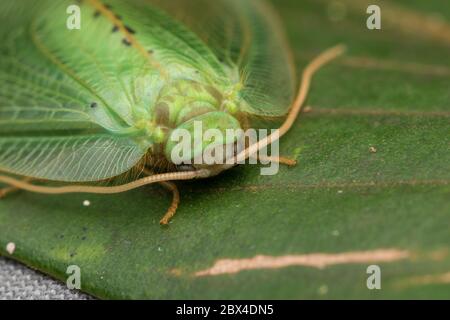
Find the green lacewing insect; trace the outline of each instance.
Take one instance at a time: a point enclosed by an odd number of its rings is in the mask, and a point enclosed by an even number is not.
[[[0,181],[11,185],[0,192],[4,195],[16,187],[31,191],[46,193],[86,192],[111,193],[124,191],[153,182],[160,182],[174,192],[174,202],[161,223],[166,224],[177,208],[179,197],[176,187],[167,181],[205,177],[217,174],[230,166],[190,167],[189,172],[172,165],[168,156],[173,146],[167,142],[172,131],[181,128],[192,130],[192,121],[201,120],[204,127],[222,130],[248,127],[252,116],[278,117],[287,115],[294,98],[296,81],[290,51],[276,14],[268,4],[260,0],[85,0],[75,2],[80,8],[80,31],[66,28],[67,8],[75,3],[64,0],[4,1],[0,4],[0,17],[3,26],[0,30],[0,170],[27,179],[21,181],[2,175]],[[121,186],[111,187],[80,186],[79,183],[105,181],[137,169],[144,170],[149,176]],[[71,183],[76,185],[53,188],[28,183],[34,179]],[[152,176],[148,169],[159,169],[164,162],[168,172]]]

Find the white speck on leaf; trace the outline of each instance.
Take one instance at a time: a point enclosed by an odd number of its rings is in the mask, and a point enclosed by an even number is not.
[[[320,295],[324,295],[328,293],[328,286],[324,285],[323,284],[320,288],[319,286],[318,292]]]
[[[13,254],[16,248],[16,247],[15,243],[11,242],[7,244],[6,247],[6,251],[11,255]]]
[[[338,235],[339,237],[340,233],[338,230],[334,230],[333,232],[332,230],[332,235],[337,237]]]
[[[309,113],[313,111],[311,110],[313,110],[311,106],[307,106],[305,108],[304,106],[303,112],[305,113]]]
[[[87,207],[91,205],[91,202],[88,200],[84,200],[83,202],[83,206]]]

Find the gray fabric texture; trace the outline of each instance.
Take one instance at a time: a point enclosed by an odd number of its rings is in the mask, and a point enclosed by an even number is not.
[[[39,272],[33,270],[21,264],[6,258],[0,256],[0,300],[81,300],[94,299],[91,297],[83,293],[73,290],[69,290],[64,284],[53,279]]]

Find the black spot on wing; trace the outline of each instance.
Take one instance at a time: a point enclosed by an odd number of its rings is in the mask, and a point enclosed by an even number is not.
[[[123,44],[127,46],[131,46],[131,43],[128,39],[124,38],[123,37],[122,42]]]
[[[134,34],[137,32],[135,30],[130,27],[125,25],[126,26],[124,26],[127,31],[132,34]]]

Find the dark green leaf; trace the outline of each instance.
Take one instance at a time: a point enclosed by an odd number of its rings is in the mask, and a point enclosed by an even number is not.
[[[67,265],[75,264],[81,266],[83,290],[101,298],[439,298],[449,298],[450,188],[450,4],[439,0],[366,1],[362,0],[332,1],[274,0],[286,24],[300,70],[315,54],[342,41],[350,48],[347,56],[322,70],[315,79],[308,103],[313,111],[302,115],[291,132],[281,140],[281,154],[288,156],[298,155],[299,164],[294,168],[282,167],[276,176],[262,177],[257,166],[241,166],[207,181],[180,184],[183,203],[169,228],[161,228],[157,222],[170,203],[170,195],[156,186],[112,196],[71,195],[55,197],[19,192],[0,201],[0,253],[6,254],[6,244],[13,241],[17,247],[12,257],[65,282]],[[282,262],[282,256],[296,257],[316,253],[330,254],[324,257],[308,256],[316,264],[320,259],[341,258],[340,263],[321,269],[301,265],[247,270],[231,274],[196,276],[197,272],[211,268],[220,259],[250,259],[259,255],[272,256],[271,265]],[[366,27],[366,8],[370,4],[381,4],[383,21],[382,31],[369,31]],[[368,290],[366,268],[372,264],[380,265],[382,272],[382,290]],[[367,257],[352,263],[350,258],[361,257],[359,252],[390,249],[401,254],[392,256],[380,255],[391,261],[368,261]],[[332,14],[337,2],[343,4],[346,14],[342,19]],[[428,25],[440,25],[439,33]],[[81,205],[88,198],[92,206]]]

